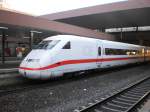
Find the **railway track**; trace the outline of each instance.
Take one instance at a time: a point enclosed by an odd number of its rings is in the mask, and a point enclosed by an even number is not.
[[[0,86],[0,97],[1,97],[8,94],[16,93],[24,91],[33,90],[31,89],[45,88],[55,85],[60,84],[56,82],[58,81],[52,80],[53,81],[46,80],[48,81],[42,81],[38,80],[36,81],[28,80],[24,80],[24,82],[23,83],[19,83],[12,85]],[[63,80],[62,81],[63,83]]]
[[[75,109],[74,112],[129,112],[134,110],[143,100],[147,98],[150,93],[150,77],[147,77],[133,84],[128,86],[129,87],[124,88],[119,91],[115,92],[117,93],[112,93],[111,95],[106,97],[107,98],[103,98],[100,100],[95,100],[87,105],[88,106],[83,106],[79,109]]]
[[[46,86],[48,84],[41,84],[37,85],[24,85],[19,87],[13,88],[15,87],[11,88],[9,87],[8,89],[6,86],[6,89],[0,89],[0,97],[4,96],[5,95],[14,93],[23,91],[30,90],[42,87]]]
[[[21,80],[24,82],[21,82],[10,85],[5,85],[1,86],[0,84],[0,97],[4,96],[5,95],[16,93],[30,90],[42,88],[42,89],[45,88],[54,86],[62,84],[67,83],[74,81],[76,81],[78,77],[78,79],[82,79],[85,77],[79,76],[75,78],[74,78],[63,77],[55,78],[48,80],[33,80],[23,79],[25,80],[19,79],[17,80]],[[2,78],[0,77],[2,80],[3,78],[2,76]],[[91,76],[90,74],[89,76]],[[5,76],[6,78],[6,75]]]

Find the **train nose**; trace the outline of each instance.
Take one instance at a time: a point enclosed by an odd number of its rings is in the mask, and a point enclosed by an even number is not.
[[[37,69],[40,69],[40,65],[39,60],[35,59],[28,59],[26,60],[25,60],[21,63],[19,71],[24,77],[35,79],[39,79],[41,74],[41,71]]]
[[[30,61],[26,62],[28,61],[23,61],[21,65],[20,64],[20,68],[19,70],[20,74],[23,74],[21,75],[30,79],[44,79],[42,80],[49,79],[50,78],[51,72],[46,69],[42,69],[42,67],[40,65],[39,61],[35,61],[31,60],[33,61]]]
[[[31,79],[40,79],[41,73],[40,71],[26,70],[24,70],[23,76]]]

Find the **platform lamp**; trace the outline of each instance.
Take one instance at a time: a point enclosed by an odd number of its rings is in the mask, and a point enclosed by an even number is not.
[[[6,63],[5,62],[5,41],[6,39],[5,30],[9,30],[8,29],[7,27],[0,27],[0,30],[2,34],[1,37],[1,50],[2,48],[1,52],[1,56],[2,64]]]
[[[34,30],[31,30],[30,33],[30,50],[31,50],[33,46],[34,36],[35,33],[39,34],[43,33],[42,32]]]

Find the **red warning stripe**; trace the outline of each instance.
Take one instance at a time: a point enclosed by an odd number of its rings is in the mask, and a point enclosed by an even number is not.
[[[87,59],[73,60],[67,60],[59,62],[49,65],[45,67],[35,68],[22,67],[18,67],[21,69],[26,70],[44,70],[53,68],[65,65],[74,64],[89,63],[96,62],[100,62],[115,61],[126,60],[133,59],[144,58],[142,57],[128,57],[124,58],[107,58],[93,59]]]

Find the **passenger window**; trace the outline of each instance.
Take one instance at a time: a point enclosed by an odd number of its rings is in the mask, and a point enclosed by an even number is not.
[[[70,42],[68,42],[64,45],[63,49],[71,49],[71,45]]]
[[[101,56],[101,47],[98,47],[98,55]]]
[[[109,48],[105,48],[105,54],[108,55],[139,55],[140,52],[137,50],[123,49],[119,49]]]

